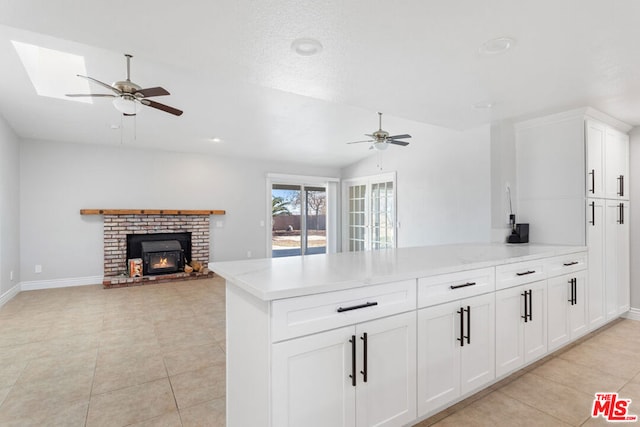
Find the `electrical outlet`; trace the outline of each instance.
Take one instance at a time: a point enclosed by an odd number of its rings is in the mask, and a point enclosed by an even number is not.
[[[40,265],[35,265],[35,273],[41,273],[42,271],[42,266]]]
[[[251,251],[247,251],[247,258],[251,258],[252,257],[252,253]]]
[[[13,281],[14,279],[14,272],[12,271],[10,271],[10,281]]]

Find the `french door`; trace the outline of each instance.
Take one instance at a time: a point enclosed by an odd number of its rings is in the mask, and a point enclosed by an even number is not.
[[[343,193],[345,210],[343,240],[343,250],[354,251],[371,250],[396,247],[396,197],[395,172],[371,177],[348,180],[343,181]]]

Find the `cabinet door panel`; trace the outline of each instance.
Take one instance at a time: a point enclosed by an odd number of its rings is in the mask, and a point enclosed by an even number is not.
[[[525,346],[524,350],[525,360],[525,364],[543,355],[547,352],[547,301],[546,292],[547,284],[545,280],[531,284],[527,285],[523,288],[531,291],[531,299],[530,304],[531,318],[528,322],[524,323],[524,342]]]
[[[358,426],[400,426],[408,423],[416,418],[416,312],[410,312],[356,325],[356,333],[358,344],[358,381],[356,401],[357,405],[356,417]],[[366,332],[367,361],[365,368],[364,362],[365,341]],[[363,381],[366,368],[367,381]]]
[[[605,312],[605,213],[605,206],[603,200],[595,199],[587,199],[587,216],[588,220],[586,228],[589,264],[587,286],[588,284],[588,314],[589,328],[594,329],[602,325],[606,321]]]
[[[272,348],[272,399],[273,409],[272,418],[274,426],[300,427],[315,426],[319,427],[330,426],[355,426],[355,390],[349,377],[351,370],[351,345],[349,341],[355,332],[355,327],[348,327],[274,344]]]
[[[618,251],[619,247],[618,242],[618,234],[621,227],[619,223],[621,217],[619,201],[606,201],[605,224],[606,222],[605,231],[605,278],[604,282],[605,290],[605,314],[607,320],[617,317],[619,308],[618,295]]]
[[[462,301],[462,308],[469,308],[467,315],[470,319],[469,328],[464,333],[469,335],[470,341],[464,347],[460,347],[461,359],[461,393],[465,394],[482,386],[495,378],[495,294],[486,294],[481,296],[470,298]]]
[[[571,338],[572,340],[584,334],[588,331],[588,305],[587,282],[587,271],[582,271],[573,274],[572,276],[576,279],[576,290],[575,295],[576,303],[572,306],[570,306],[570,318]]]
[[[457,340],[460,336],[460,320],[457,312],[461,304],[457,301],[450,303],[418,310],[418,416],[422,416],[456,398],[460,395],[460,344]]]
[[[605,197],[611,199],[620,199],[629,200],[628,188],[629,176],[628,177],[629,162],[628,158],[629,154],[629,139],[627,135],[616,130],[608,128],[606,132],[605,149]]]
[[[618,300],[618,314],[622,314],[626,312],[630,309],[630,229],[629,224],[630,218],[629,211],[630,209],[628,200],[623,202],[623,222],[616,227],[617,232],[616,245],[617,258],[618,286],[617,292]]]
[[[568,315],[571,284],[570,280],[574,276],[566,275],[553,278],[548,280],[548,347],[549,351],[554,350],[566,343],[570,340],[571,334]]]
[[[586,137],[586,151],[587,157],[586,161],[587,167],[586,174],[586,193],[587,197],[595,197],[599,198],[604,197],[604,148],[605,134],[606,130],[603,124],[589,120],[587,120],[585,125]]]
[[[496,315],[495,319],[496,325],[496,375],[500,376],[516,369],[524,364],[524,352],[523,354],[524,340],[523,329],[521,325],[521,317],[524,313],[524,298],[521,294],[522,292],[521,287],[516,287],[496,292]]]

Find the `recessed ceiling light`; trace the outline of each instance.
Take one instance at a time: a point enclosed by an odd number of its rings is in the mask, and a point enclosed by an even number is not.
[[[507,37],[500,37],[487,41],[481,45],[479,49],[479,53],[483,55],[493,55],[502,53],[506,51],[511,48],[515,44],[515,40],[511,38]]]
[[[310,38],[300,38],[293,41],[291,45],[292,50],[299,55],[304,56],[312,56],[317,54],[321,52],[323,48],[322,44],[318,40]]]
[[[210,140],[211,142],[218,143],[222,141],[221,138],[217,137],[212,137]]]

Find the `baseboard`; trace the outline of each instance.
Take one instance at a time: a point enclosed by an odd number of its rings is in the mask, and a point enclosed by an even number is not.
[[[21,284],[17,284],[11,288],[7,291],[4,294],[0,295],[0,307],[1,307],[9,301],[19,293],[21,289]]]
[[[640,321],[640,309],[631,307],[629,311],[622,316],[623,317],[632,320]]]
[[[89,285],[102,284],[103,276],[86,276],[88,277],[83,277],[60,279],[56,279],[37,281],[22,282],[20,285],[20,290],[25,291],[47,289],[68,287]]]

